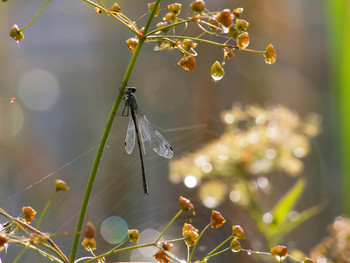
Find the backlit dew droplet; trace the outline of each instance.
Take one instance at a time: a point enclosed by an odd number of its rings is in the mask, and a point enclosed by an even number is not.
[[[16,102],[16,98],[14,97],[13,96],[10,100],[10,102],[11,104],[15,102]]]
[[[218,81],[222,79],[224,77],[225,73],[225,72],[221,64],[217,61],[212,65],[210,73],[212,78],[215,80],[213,81]]]
[[[237,44],[240,49],[245,49],[249,44],[249,34],[246,32],[245,32],[241,34],[237,37]]]

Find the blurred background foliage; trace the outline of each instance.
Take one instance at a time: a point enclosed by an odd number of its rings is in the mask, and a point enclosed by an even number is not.
[[[207,181],[197,176],[197,187],[189,188],[169,172],[168,162],[147,151],[146,166],[151,195],[147,198],[143,196],[138,155],[127,156],[124,149],[124,140],[128,119],[117,117],[102,159],[87,216],[97,227],[109,216],[118,216],[124,219],[130,228],[141,229],[141,243],[164,227],[177,209],[178,195],[189,197],[196,206],[196,216],[191,220],[199,230],[206,225],[213,202],[203,202],[213,194],[207,191],[216,191],[223,196],[214,206],[228,221],[220,231],[208,232],[198,249],[209,250],[231,234],[231,224],[240,224],[245,230],[247,239],[242,247],[269,251],[268,245],[276,240],[290,249],[298,249],[307,254],[327,235],[326,226],[349,205],[346,173],[341,173],[340,158],[346,169],[347,130],[339,131],[337,120],[346,128],[347,121],[348,53],[345,48],[348,40],[347,2],[342,0],[324,2],[291,0],[246,1],[216,0],[206,2],[208,10],[243,7],[245,20],[249,21],[250,48],[263,50],[271,41],[277,53],[277,62],[271,66],[266,64],[262,56],[238,51],[235,58],[227,61],[225,66],[226,76],[217,83],[210,78],[210,66],[217,60],[222,60],[222,50],[203,44],[197,48],[197,65],[194,72],[186,72],[176,64],[180,57],[176,52],[153,52],[153,45],[147,43],[142,50],[129,84],[137,88],[138,101],[149,120],[157,126],[174,148],[175,156],[171,168],[177,163],[205,150],[211,153],[215,142],[229,136],[236,140],[242,136],[248,138],[250,133],[265,134],[260,130],[268,128],[253,121],[257,111],[268,120],[275,117],[281,119],[295,139],[288,136],[279,141],[275,152],[269,151],[271,142],[252,145],[253,151],[245,155],[251,163],[229,164],[225,162],[219,176],[207,187]],[[81,1],[52,1],[36,21],[25,31],[25,38],[18,46],[8,35],[12,24],[25,25],[42,5],[42,0],[30,1],[10,1],[1,4],[0,13],[0,128],[0,153],[1,207],[14,216],[20,214],[22,206],[29,205],[40,212],[54,190],[54,180],[58,178],[67,181],[71,189],[57,198],[41,225],[41,231],[55,232],[74,231],[79,209],[96,148],[131,54],[124,41],[133,36],[119,24],[106,16],[99,15],[89,6]],[[289,202],[289,219],[310,208],[324,204],[321,211],[286,235],[268,238],[275,223],[268,223],[280,201],[286,200],[288,196],[294,196],[295,202]],[[256,218],[252,215],[251,203],[232,205],[233,186],[255,192],[241,196],[255,198],[259,203]],[[138,0],[130,1],[117,1],[127,15],[135,20],[147,11],[147,2]],[[144,250],[118,256],[116,260],[152,261],[152,253]],[[239,253],[223,255],[218,261],[227,262],[233,258],[244,262],[254,262],[254,257]],[[241,122],[234,109],[238,109],[246,119],[244,125],[228,125],[227,113]],[[266,162],[253,166],[259,155],[272,156],[277,156],[267,170]],[[63,245],[63,251],[68,253],[72,236],[59,236],[55,240]],[[96,253],[104,251],[111,246],[100,236]],[[11,261],[19,250],[11,248],[2,258],[4,262]],[[169,238],[179,237],[182,223],[169,231]],[[229,169],[242,180],[229,181]],[[278,163],[283,155],[277,148],[287,155],[287,163]],[[308,125],[316,129],[312,136],[305,130]],[[236,184],[249,183],[248,189]],[[164,7],[171,1],[162,1],[160,6]],[[105,0],[106,5],[111,6],[114,2]],[[16,103],[8,103],[14,95]],[[296,123],[297,130],[288,126]],[[206,174],[201,167],[201,177]],[[183,1],[184,6],[192,1]],[[78,253],[85,253],[82,247]],[[295,140],[297,144],[290,148]]]

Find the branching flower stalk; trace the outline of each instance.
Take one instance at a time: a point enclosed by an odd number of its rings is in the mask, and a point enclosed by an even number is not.
[[[76,233],[74,237],[71,253],[70,259],[70,263],[74,262],[76,255],[77,248],[79,241],[80,234],[84,220],[90,196],[92,189],[99,165],[106,142],[114,120],[117,111],[123,96],[126,87],[141,49],[144,42],[144,38],[141,38],[137,45],[134,53],[131,59],[128,67],[125,74],[117,97],[112,108],[104,131],[97,151],[90,175],[86,189],[76,229]],[[150,15],[144,30],[146,34],[148,30],[156,10],[161,0],[157,0],[155,4],[154,8]]]

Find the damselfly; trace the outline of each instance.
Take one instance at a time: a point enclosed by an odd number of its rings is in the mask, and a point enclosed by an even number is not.
[[[149,123],[146,117],[138,107],[136,98],[134,94],[136,92],[136,88],[132,87],[127,87],[125,90],[124,97],[125,105],[121,116],[130,116],[130,118],[127,130],[125,142],[125,148],[127,153],[131,154],[134,148],[135,144],[135,136],[137,139],[140,157],[142,171],[143,189],[145,194],[149,195],[148,189],[143,159],[142,148],[145,154],[144,141],[147,141],[156,153],[161,156],[169,159],[173,157],[173,150],[169,143],[165,140],[163,136]]]

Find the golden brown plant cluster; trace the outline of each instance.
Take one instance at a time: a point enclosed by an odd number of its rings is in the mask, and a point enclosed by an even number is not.
[[[296,177],[302,172],[304,167],[302,159],[310,153],[310,139],[320,133],[320,117],[314,113],[302,118],[296,113],[282,106],[271,106],[266,108],[255,106],[248,106],[244,109],[239,105],[234,105],[232,109],[222,113],[221,117],[226,126],[226,132],[219,138],[205,145],[195,153],[189,153],[183,157],[172,162],[170,166],[170,180],[177,183],[190,177],[195,179],[200,185],[199,193],[203,203],[211,207],[217,206],[228,197],[234,202],[244,206],[249,205],[252,195],[268,191],[271,187],[268,180],[273,176],[281,173]]]
[[[348,262],[350,258],[350,219],[348,218],[338,216],[334,221],[328,228],[329,236],[323,239],[321,243],[311,250],[311,258],[316,262],[326,262],[330,263],[343,262]]]

